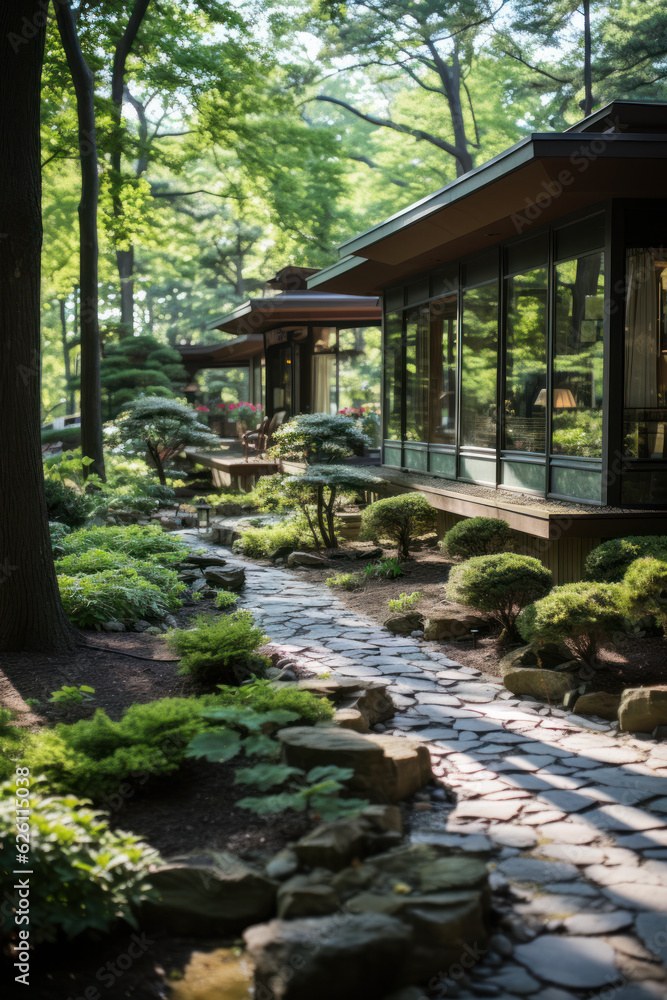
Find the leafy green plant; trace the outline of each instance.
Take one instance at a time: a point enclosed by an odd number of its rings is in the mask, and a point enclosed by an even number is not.
[[[379,561],[367,563],[364,569],[364,574],[367,579],[395,579],[405,574],[400,561],[398,557],[382,557]]]
[[[402,562],[409,558],[411,544],[416,536],[435,530],[437,523],[437,512],[421,494],[414,492],[397,495],[376,501],[368,506],[362,513],[360,537],[377,541],[383,538],[391,539],[397,547],[397,557]]]
[[[48,702],[58,705],[64,705],[68,706],[77,705],[91,701],[96,689],[87,685],[73,686],[64,685],[63,687],[52,692]]]
[[[157,852],[130,834],[110,830],[106,815],[90,807],[88,802],[73,795],[61,796],[50,795],[43,784],[35,782],[30,789],[29,849],[32,874],[30,878],[30,941],[35,944],[45,941],[56,941],[61,934],[73,938],[85,931],[109,932],[121,919],[136,927],[135,908],[144,900],[154,895],[150,885],[150,867],[160,861]],[[8,782],[0,786],[0,827],[8,833],[0,842],[0,866],[4,872],[16,869],[17,835],[23,832],[22,817],[16,817],[16,782]],[[14,920],[4,921],[2,937],[15,933]],[[19,781],[26,775],[19,769]]]
[[[259,815],[271,815],[290,810],[299,813],[307,811],[326,821],[357,815],[370,804],[367,800],[340,796],[340,792],[346,790],[345,782],[354,776],[354,770],[333,765],[315,767],[306,773],[301,769],[280,764],[263,763],[237,771],[235,783],[254,787],[263,792],[278,788],[272,794],[240,799],[237,805]]]
[[[506,631],[508,637],[514,637],[517,617],[526,605],[541,598],[548,593],[553,583],[552,574],[540,561],[532,557],[511,553],[474,557],[453,568],[450,573],[447,592],[449,598],[480,611],[488,613],[500,623]]]
[[[536,641],[542,644],[565,641],[584,662],[594,665],[600,646],[613,638],[624,629],[623,600],[623,589],[617,584],[578,582],[555,587],[550,593],[526,607],[517,624],[521,636],[528,642]]]
[[[237,684],[266,667],[267,659],[256,654],[255,650],[266,642],[267,638],[259,627],[255,626],[252,614],[247,611],[240,611],[227,615],[219,616],[201,615],[196,618],[194,627],[188,630],[176,630],[170,633],[168,640],[169,647],[180,656],[180,672],[191,676],[196,683],[204,687],[212,687],[217,684]]]
[[[473,557],[504,552],[513,550],[514,533],[507,522],[501,519],[485,517],[464,518],[460,521],[446,533],[440,544],[441,550],[450,556],[466,559]]]
[[[322,413],[297,415],[276,430],[270,454],[275,457],[304,461],[308,464],[340,462],[354,454],[363,454],[363,449],[370,446],[370,440],[361,430],[358,421],[346,416],[332,416]]]
[[[349,591],[359,589],[361,585],[361,579],[359,575],[351,572],[338,572],[325,580],[326,586]]]
[[[193,738],[187,750],[187,757],[204,758],[212,762],[225,762],[241,754],[248,756],[260,755],[275,758],[279,756],[280,750],[279,744],[269,733],[298,720],[298,715],[288,710],[274,708],[265,712],[257,712],[253,708],[242,706],[228,706],[203,709],[202,717],[209,722],[224,722],[226,726],[208,729]]]
[[[108,570],[88,575],[72,576],[58,575],[58,583],[61,599],[65,611],[72,622],[82,628],[95,628],[110,620],[118,620],[127,624],[139,620],[160,620],[172,609],[179,606],[181,602],[177,595],[183,587],[177,583],[171,591],[165,593],[162,588],[146,580],[133,569],[128,568],[121,570]]]
[[[420,591],[415,591],[409,594],[404,592],[400,594],[398,598],[394,599],[389,599],[388,604],[389,611],[393,613],[403,613],[412,609],[423,599],[424,595]]]
[[[0,707],[0,781],[7,779],[14,773],[16,762],[20,758],[28,737],[27,730],[14,724],[14,713],[8,708]],[[26,699],[27,705],[33,699]]]
[[[637,619],[647,615],[653,615],[663,628],[667,628],[667,560],[647,556],[633,561],[625,574],[622,584],[622,596],[623,606],[630,618]]]
[[[156,562],[166,565],[170,565],[186,557],[189,551],[187,543],[164,533],[158,524],[125,526],[95,527],[74,531],[61,541],[65,555],[81,553],[90,549],[102,549],[112,552],[119,552],[136,559],[144,560],[152,556]]]
[[[216,607],[223,609],[234,606],[238,600],[238,595],[228,591],[220,590],[216,593],[215,602]]]
[[[336,511],[351,500],[350,491],[354,494],[368,490],[380,484],[381,480],[367,470],[353,466],[329,464],[313,465],[301,475],[285,477],[284,486],[287,495],[293,497],[310,529],[316,548],[320,546],[320,539],[326,548],[336,548]]]
[[[667,562],[667,536],[630,536],[626,538],[611,539],[594,548],[585,559],[584,575],[587,580],[603,583],[614,583],[622,581],[627,570],[635,560],[649,555]]]
[[[266,558],[271,556],[279,549],[285,547],[295,550],[309,548],[312,543],[312,536],[307,524],[298,518],[293,518],[277,524],[269,525],[259,528],[241,528],[241,538],[233,543],[234,552],[240,553],[250,558]]]
[[[83,493],[55,478],[46,478],[44,484],[48,518],[50,522],[60,522],[72,528],[80,527],[89,515],[91,508],[90,499]]]
[[[219,693],[216,697],[216,703],[224,707],[245,707],[261,713],[276,710],[284,710],[294,713],[300,725],[313,725],[318,722],[327,721],[333,717],[334,710],[329,700],[291,684],[276,684],[266,679],[257,679],[251,683],[245,684],[240,687],[226,686],[219,686]]]
[[[160,589],[166,601],[168,607],[173,608],[180,606],[179,598],[186,588],[179,580],[176,571],[165,567],[159,561],[159,556],[149,556],[142,560],[136,559],[123,552],[117,552],[104,549],[89,549],[64,556],[56,564],[56,571],[59,576],[76,577],[104,574],[107,580],[112,570],[118,580],[124,579],[133,582],[137,576]]]

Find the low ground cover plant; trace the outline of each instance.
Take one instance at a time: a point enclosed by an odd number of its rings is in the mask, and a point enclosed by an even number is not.
[[[30,944],[57,940],[60,935],[73,938],[85,931],[109,932],[121,919],[136,927],[134,910],[142,901],[155,895],[150,886],[150,866],[160,861],[157,852],[130,834],[109,829],[106,815],[91,808],[88,802],[73,795],[53,796],[40,783],[32,782],[30,792],[30,830],[29,853],[33,873],[30,877]],[[0,787],[0,825],[4,831],[15,831],[13,836],[4,836],[0,842],[0,866],[4,872],[16,869],[16,803],[23,804],[20,792],[22,785],[8,782]],[[13,920],[5,919],[0,925],[0,939],[8,937],[15,929]],[[16,775],[20,780],[28,774],[20,768]]]
[[[235,542],[233,548],[235,552],[240,553],[250,558],[269,558],[277,551],[282,548],[287,548],[292,551],[312,548],[313,544],[312,534],[306,522],[300,518],[291,518],[280,523],[261,527],[250,527],[241,529],[241,538]]]
[[[84,524],[90,513],[92,504],[86,495],[67,485],[57,478],[46,478],[44,485],[49,522],[59,522],[71,528],[77,528]]]
[[[404,572],[399,558],[386,556],[376,561],[367,563],[363,571],[364,576],[366,580],[379,579],[394,579],[404,575]]]
[[[61,542],[65,555],[81,553],[89,549],[102,549],[113,552],[121,552],[136,559],[145,559],[153,556],[155,561],[164,565],[170,565],[184,559],[190,551],[187,543],[164,533],[158,524],[143,525],[92,527],[71,532]]]
[[[181,603],[178,594],[185,588],[175,580],[172,588],[166,592],[159,586],[148,581],[134,569],[126,568],[76,576],[58,575],[58,585],[61,599],[65,612],[72,622],[83,629],[99,628],[105,621],[116,620],[129,624],[138,620],[161,620]]]
[[[362,584],[361,577],[357,574],[349,572],[338,572],[325,580],[326,586],[349,591],[359,589]]]
[[[552,574],[540,561],[532,557],[511,553],[474,557],[456,566],[451,570],[447,587],[447,595],[450,599],[487,613],[502,625],[507,638],[516,637],[516,621],[522,609],[527,605],[543,597],[549,592],[553,583]]]
[[[89,549],[64,556],[56,562],[56,574],[72,577],[85,576],[113,571],[119,577],[125,576],[133,580],[135,573],[150,583],[161,589],[166,598],[169,607],[175,607],[179,605],[178,597],[186,588],[178,579],[177,572],[164,566],[160,560],[160,556],[148,556],[144,559],[136,559],[123,552],[116,552],[103,549]]]
[[[536,641],[542,644],[565,641],[577,656],[590,666],[595,664],[601,645],[623,634],[625,622],[623,612],[623,592],[620,585],[588,582],[578,582],[555,587],[550,593],[526,607],[518,622],[519,633],[528,642]]]
[[[95,688],[87,685],[73,686],[75,685],[63,685],[61,688],[52,692],[48,700],[51,704],[69,706],[79,705],[91,701],[95,692]]]
[[[8,708],[0,707],[0,781],[4,781],[14,774],[16,762],[20,759],[28,737],[27,729],[13,725],[14,713]]]
[[[611,539],[594,548],[586,558],[584,569],[585,579],[601,583],[610,583],[621,582],[630,565],[637,559],[649,556],[667,561],[667,536],[630,536],[626,538]]]
[[[435,530],[437,523],[437,512],[420,493],[407,493],[401,495],[382,499],[370,504],[362,513],[360,537],[372,540],[376,542],[385,538],[390,539],[397,546],[397,556],[400,561],[408,561],[410,554],[410,548],[416,537]]]
[[[446,533],[440,544],[441,550],[447,555],[464,559],[485,555],[511,551],[514,543],[514,533],[507,522],[501,519],[485,517],[465,518],[459,522]]]
[[[240,707],[249,708],[260,713],[269,712],[277,709],[289,711],[297,715],[298,725],[311,725],[331,719],[334,714],[333,706],[328,699],[291,685],[284,684],[274,685],[270,680],[260,679],[240,687],[226,686],[219,686],[215,701],[223,707]]]
[[[195,620],[193,628],[186,630],[176,630],[169,633],[168,646],[180,656],[180,673],[189,675],[195,683],[204,688],[210,688],[219,684],[237,684],[266,668],[268,660],[255,652],[267,641],[267,637],[255,623],[251,612],[243,610],[227,615],[199,615]]]
[[[414,591],[409,594],[404,592],[400,594],[398,598],[394,599],[389,599],[388,604],[389,611],[393,613],[403,613],[412,610],[422,600],[424,595],[418,591]]]

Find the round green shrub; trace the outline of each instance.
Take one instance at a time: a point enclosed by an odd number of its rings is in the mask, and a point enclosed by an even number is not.
[[[82,628],[94,628],[109,620],[118,620],[127,624],[140,620],[163,619],[170,609],[180,606],[178,595],[184,588],[178,583],[175,572],[168,591],[144,578],[134,569],[128,567],[122,569],[104,570],[100,572],[76,576],[58,575],[58,583],[61,600],[66,613],[73,623]]]
[[[626,538],[611,539],[598,546],[590,552],[585,561],[584,572],[585,579],[601,583],[616,583],[621,581],[630,565],[637,559],[646,556],[656,556],[667,559],[667,536],[630,536]]]
[[[193,628],[186,630],[174,630],[169,634],[168,646],[180,656],[180,673],[190,675],[195,683],[206,689],[222,684],[236,685],[266,667],[268,661],[254,652],[267,641],[267,637],[255,623],[251,613],[244,610],[222,616],[200,615],[196,618]]]
[[[649,615],[654,615],[663,628],[667,628],[667,561],[648,556],[634,561],[627,570],[622,582],[624,607],[630,617],[636,619]]]
[[[460,603],[489,614],[503,626],[509,636],[514,636],[516,619],[524,606],[546,595],[553,584],[552,574],[540,561],[532,557],[513,553],[474,557],[451,569],[447,590],[448,597]]]
[[[437,513],[425,497],[415,491],[374,501],[362,513],[360,537],[377,541],[382,538],[389,538],[396,544],[398,558],[402,561],[409,559],[410,545],[416,536],[435,530],[437,523]]]
[[[66,485],[59,479],[46,478],[44,484],[48,518],[49,522],[60,522],[72,528],[78,528],[84,523],[90,513],[90,501],[89,497]]]
[[[445,535],[440,544],[441,550],[448,555],[465,559],[479,556],[511,551],[513,547],[514,534],[508,523],[504,520],[486,517],[475,517],[462,520],[452,527]]]
[[[128,833],[110,830],[105,814],[92,809],[87,802],[70,795],[61,797],[48,794],[38,782],[30,788],[30,901],[30,943],[57,940],[62,934],[70,939],[87,930],[108,933],[121,918],[136,926],[133,910],[142,900],[151,897],[149,868],[160,860],[155,851]],[[6,872],[17,869],[15,785],[8,782],[0,786],[0,827],[10,833],[0,840],[0,867]],[[4,921],[0,938],[9,938],[17,929],[13,918]]]
[[[526,642],[555,643],[565,641],[585,663],[592,664],[601,645],[623,629],[624,624],[622,587],[615,584],[578,582],[556,587],[547,595],[526,608],[517,623],[520,634]]]

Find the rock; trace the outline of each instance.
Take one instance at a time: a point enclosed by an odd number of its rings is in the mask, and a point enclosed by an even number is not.
[[[571,661],[572,657],[571,651],[563,644],[550,644],[540,645],[536,643],[532,643],[525,646],[517,648],[504,656],[500,661],[499,665],[502,673],[507,669],[519,666],[536,666],[546,669],[554,669],[564,662]]]
[[[393,701],[387,693],[387,683],[376,681],[333,676],[327,679],[304,679],[297,682],[300,689],[305,690],[317,695],[326,697],[341,709],[355,709],[360,713],[366,726],[357,730],[364,733],[370,728],[393,717],[395,709]],[[355,728],[353,725],[346,728]]]
[[[279,560],[286,560],[293,551],[293,547],[289,545],[282,545],[277,548],[270,556],[271,561],[276,562]]]
[[[503,682],[506,688],[516,695],[530,695],[544,701],[553,702],[560,702],[568,691],[576,685],[576,680],[573,675],[535,667],[515,665],[504,667],[503,672]]]
[[[579,990],[595,988],[614,982],[617,977],[613,949],[607,944],[594,938],[578,936],[559,936],[547,934],[539,936],[529,943],[518,945],[515,950],[515,956],[531,973],[548,982],[564,986],[571,986]]]
[[[361,733],[368,732],[369,726],[359,710],[355,708],[341,708],[335,712],[333,720],[337,725],[344,729],[352,730]]]
[[[373,806],[365,810],[357,817],[324,823],[305,834],[293,847],[294,853],[301,864],[311,868],[323,867],[337,872],[359,858],[385,851],[401,842],[402,822],[400,812],[396,806]]]
[[[161,895],[160,901],[145,901],[141,906],[141,924],[172,934],[213,936],[238,933],[250,924],[270,918],[275,909],[276,884],[264,875],[254,870],[233,855],[225,853],[209,852],[202,855],[191,855],[160,866],[150,874],[150,882]]]
[[[159,523],[164,531],[174,531],[178,526],[173,517],[164,516],[159,518]]]
[[[178,623],[175,617],[170,614],[166,614],[163,620],[165,625],[171,628],[178,628]]]
[[[288,556],[287,563],[288,567],[302,566],[310,568],[327,568],[330,564],[328,559],[314,553],[294,551]]]
[[[237,590],[244,586],[245,582],[245,569],[242,567],[237,567],[223,568],[215,566],[209,566],[204,569],[204,575],[208,584],[228,590]]]
[[[212,526],[211,533],[214,541],[218,544],[226,546],[231,546],[241,538],[241,533],[238,531],[236,526],[216,525]]]
[[[631,688],[624,690],[618,712],[619,726],[621,731],[643,733],[652,733],[657,726],[667,724],[667,686],[657,686],[655,687]]]
[[[473,629],[481,633],[489,632],[489,626],[485,619],[465,614],[451,614],[440,616],[432,616],[424,619],[424,640],[454,639],[470,635]]]
[[[111,620],[102,624],[102,629],[107,632],[122,632],[126,631],[126,627],[124,623],[116,620]]]
[[[298,857],[294,851],[288,848],[285,848],[279,852],[266,864],[265,869],[267,876],[272,879],[280,880],[291,877],[298,871],[299,863]]]
[[[359,914],[346,917],[324,917],[285,921],[277,920],[249,928],[244,935],[249,957],[255,964],[256,995],[274,1000],[339,1000],[380,1000],[396,986],[398,976],[410,946],[411,930],[398,919],[379,914]]]
[[[277,914],[279,919],[297,919],[301,917],[322,916],[336,912],[339,905],[337,892],[330,883],[331,873],[321,869],[317,869],[309,874],[299,874],[285,882],[279,888],[277,898]]]
[[[652,734],[654,739],[662,741],[667,740],[667,725],[661,725],[656,727]]]
[[[307,770],[319,766],[333,765],[352,768],[354,776],[349,783],[349,788],[375,802],[396,802],[413,794],[431,781],[433,777],[428,749],[425,744],[400,737],[372,734],[364,735],[348,730],[318,726],[314,727],[292,727],[278,733],[286,763]]]
[[[224,557],[215,555],[207,554],[200,555],[192,554],[187,557],[183,562],[184,566],[191,566],[203,568],[212,567],[222,567],[227,565],[227,561]]]
[[[178,574],[178,579],[183,582],[188,583],[192,583],[196,581],[204,581],[204,575],[201,569],[195,567],[191,567],[180,571]]]
[[[580,695],[577,699],[573,707],[574,711],[579,714],[586,714],[595,715],[614,722],[617,718],[622,695],[601,691],[593,691]]]
[[[422,629],[424,622],[423,616],[416,612],[409,612],[405,614],[393,616],[384,621],[384,627],[394,633],[407,636],[413,631],[417,629]]]
[[[202,578],[195,580],[191,587],[192,593],[202,592],[209,589],[209,585],[202,575]]]
[[[151,628],[151,623],[147,621],[143,620],[139,620],[133,623],[131,631],[139,633],[144,632]]]
[[[372,560],[379,559],[384,555],[384,550],[380,547],[376,547],[366,550],[358,550],[356,554],[356,558],[363,560]]]

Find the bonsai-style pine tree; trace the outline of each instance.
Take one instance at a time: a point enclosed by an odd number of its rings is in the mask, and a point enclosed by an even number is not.
[[[121,337],[118,342],[105,347],[105,355],[101,362],[101,381],[107,418],[111,419],[141,394],[171,398],[175,393],[182,392],[187,380],[187,374],[182,366],[180,354],[173,348],[148,335],[137,337]]]
[[[199,420],[196,412],[180,400],[155,397],[138,398],[127,411],[121,415],[117,422],[117,431],[121,441],[125,444],[125,453],[143,455],[147,451],[154,462],[160,483],[166,485],[164,466],[187,446],[196,446],[202,448],[214,448],[220,445],[219,438],[205,429]]]

